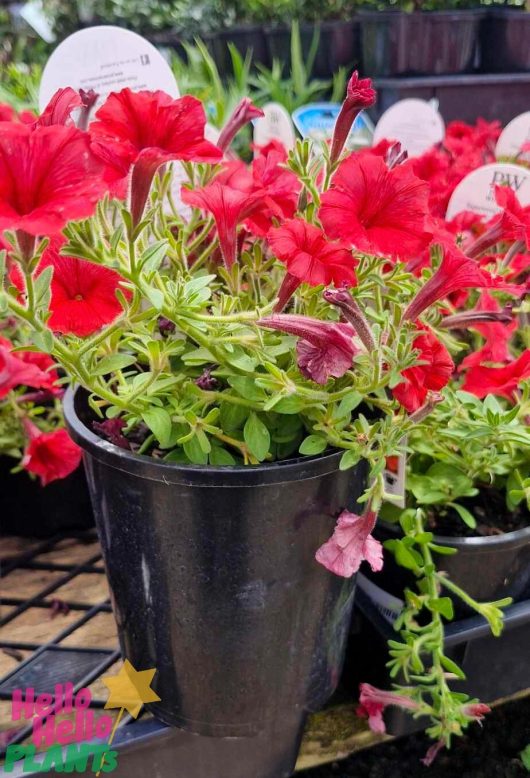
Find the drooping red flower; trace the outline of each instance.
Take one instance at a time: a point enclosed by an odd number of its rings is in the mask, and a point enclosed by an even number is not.
[[[58,233],[68,221],[90,216],[105,188],[101,175],[102,163],[91,153],[88,135],[73,127],[55,126],[31,128],[26,125],[0,122],[0,229],[19,230],[31,235],[52,235]]]
[[[339,517],[333,534],[329,540],[319,548],[316,554],[316,560],[329,570],[337,575],[349,578],[357,572],[363,560],[367,561],[374,572],[381,570],[383,565],[383,551],[381,543],[373,537],[371,533],[377,520],[377,514],[370,510],[361,516],[344,510]]]
[[[73,110],[82,106],[83,104],[80,94],[71,87],[67,87],[58,90],[52,97],[42,114],[38,117],[33,126],[36,127],[42,127],[56,125],[73,125],[73,121],[71,117]]]
[[[342,105],[335,124],[332,141],[330,155],[330,159],[332,163],[336,162],[339,158],[349,135],[352,126],[357,116],[362,110],[373,106],[376,100],[376,92],[373,88],[371,79],[359,79],[358,71],[354,71],[348,83],[346,97]]]
[[[432,237],[428,229],[428,184],[416,177],[408,166],[399,165],[390,171],[382,158],[371,155],[360,156],[352,155],[340,164],[332,180],[332,187],[322,195],[319,217],[327,234],[331,237],[344,240],[360,251],[396,258],[411,258],[421,252],[430,242]]]
[[[32,360],[31,356],[38,357],[30,352],[18,352],[12,353],[13,345],[6,339],[0,337],[0,399],[4,398],[9,392],[20,386],[31,387],[37,389],[53,389],[58,374],[48,371],[44,361]],[[48,357],[45,363],[49,362],[53,364]]]
[[[429,391],[438,391],[447,385],[455,367],[450,355],[445,347],[430,330],[424,330],[414,339],[413,347],[420,352],[418,357],[423,363],[407,369],[402,372],[403,381],[392,389],[393,396],[410,414],[424,405]]]
[[[395,706],[408,710],[418,710],[420,704],[410,697],[393,692],[381,690],[367,683],[362,683],[360,686],[360,695],[359,700],[360,704],[357,710],[357,715],[368,718],[368,722],[371,730],[382,735],[386,732],[385,724],[383,718],[383,713],[386,707]]]
[[[492,246],[501,241],[520,241],[530,250],[530,206],[523,208],[520,204],[516,194],[509,186],[495,186],[495,197],[497,204],[504,210],[486,225],[486,229],[483,233],[467,250],[467,254],[472,257],[477,257]]]
[[[530,378],[530,349],[526,349],[515,361],[504,367],[497,367],[475,366],[467,371],[462,389],[476,395],[481,399],[490,394],[504,397],[513,402],[515,398],[515,394],[520,383],[524,380]]]
[[[257,321],[258,326],[278,330],[298,337],[297,348],[298,365],[301,372],[304,376],[322,385],[326,384],[330,377],[341,378],[352,366],[353,358],[360,351],[353,342],[354,329],[348,324],[336,323],[314,319],[300,315],[276,314]]]
[[[439,268],[418,292],[404,313],[404,319],[416,320],[422,312],[437,301],[445,298],[453,292],[469,288],[494,287],[495,283],[490,274],[480,268],[476,261],[472,260],[464,254],[454,245],[447,243],[443,246],[443,258]]]
[[[254,119],[264,116],[264,112],[253,104],[250,98],[244,97],[237,105],[220,133],[217,146],[223,151],[226,151],[229,147],[236,134],[248,123]]]
[[[184,203],[212,214],[216,224],[222,256],[225,265],[229,270],[236,261],[238,252],[237,239],[237,228],[253,211],[260,204],[262,196],[259,192],[253,194],[243,189],[236,188],[216,178],[206,186],[201,188],[190,189],[183,187],[181,191],[181,198]]]
[[[25,428],[29,438],[29,442],[25,451],[22,465],[25,470],[39,476],[42,486],[46,486],[53,481],[64,478],[72,473],[81,463],[81,450],[71,439],[65,429],[60,429],[47,433],[43,433],[31,422],[25,420]]]
[[[267,238],[268,242],[275,255],[286,265],[288,273],[283,281],[276,310],[281,312],[297,287],[303,282],[314,286],[333,284],[338,287],[343,285],[354,286],[356,282],[355,269],[356,263],[348,246],[341,242],[330,242],[321,229],[299,218],[286,221],[281,227],[270,229]]]
[[[51,300],[50,304],[51,316],[47,323],[50,329],[57,332],[85,337],[92,334],[113,321],[122,311],[122,307],[115,293],[123,279],[116,271],[78,258],[61,255],[54,247],[49,247],[45,252],[39,266],[39,272],[47,266],[53,266],[53,275],[51,285]],[[126,297],[130,294],[126,290],[122,290]]]
[[[160,165],[175,160],[202,162],[216,162],[222,158],[222,151],[204,138],[206,119],[204,109],[199,100],[189,95],[175,100],[162,91],[144,91],[134,92],[127,88],[118,93],[112,93],[96,114],[96,119],[89,128],[93,141],[93,150],[109,163],[109,154],[121,161],[116,167],[134,165],[131,183],[131,211],[135,225],[141,219],[154,175]]]
[[[500,363],[514,360],[508,349],[508,344],[519,323],[514,317],[509,323],[495,322],[495,321],[470,325],[484,337],[485,343],[481,348],[467,355],[459,366],[459,370],[464,370],[481,364],[485,362]],[[475,310],[479,312],[501,312],[501,307],[496,299],[488,291],[482,291]]]

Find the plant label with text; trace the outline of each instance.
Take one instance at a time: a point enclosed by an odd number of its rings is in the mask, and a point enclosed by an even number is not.
[[[489,219],[501,210],[495,201],[495,185],[510,186],[516,194],[522,206],[530,205],[530,169],[518,165],[507,163],[493,163],[481,167],[473,171],[460,182],[453,192],[447,208],[446,218],[449,222],[459,213],[463,211],[470,211],[481,215]]]
[[[435,106],[429,102],[416,98],[409,98],[397,102],[384,112],[376,125],[373,140],[374,145],[384,139],[397,141],[401,143],[402,148],[408,152],[409,157],[418,157],[433,146],[441,142],[445,136],[445,125],[441,115]]]
[[[66,38],[53,52],[44,69],[39,94],[39,105],[41,112],[58,89],[66,87],[88,90],[93,89],[99,96],[94,110],[102,104],[111,92],[118,92],[127,87],[135,91],[144,90],[162,90],[174,98],[179,97],[179,89],[171,68],[160,52],[149,42],[136,33],[114,26],[98,26],[81,30]]]

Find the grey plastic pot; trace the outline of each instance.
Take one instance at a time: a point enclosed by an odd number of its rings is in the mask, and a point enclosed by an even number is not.
[[[332,533],[337,516],[346,507],[352,509],[365,484],[364,467],[339,471],[340,452],[251,467],[209,467],[176,465],[133,454],[100,439],[89,429],[91,414],[83,391],[65,397],[65,416],[71,436],[83,449],[90,492],[107,571],[122,651],[137,669],[157,667],[153,687],[162,700],[148,706],[155,717],[167,724],[213,738],[248,738],[246,756],[259,762],[242,778],[279,778],[292,772],[306,712],[320,708],[336,687],[341,671],[356,582],[334,576],[315,561],[315,551]],[[204,778],[236,778],[248,760],[239,753],[237,765],[229,762],[205,768]]]
[[[453,581],[478,601],[489,601],[511,596],[516,602],[530,598],[530,526],[523,529],[498,535],[483,537],[454,537],[435,536],[434,541],[439,545],[457,549],[457,553],[449,556],[436,555],[436,562],[438,569],[445,571]],[[398,597],[402,596],[404,588],[411,584],[411,573],[396,564],[392,553],[385,551],[384,569],[373,578],[369,571],[362,571],[380,588]],[[385,522],[378,522],[375,534],[382,541],[400,536],[400,528]],[[454,600],[457,613],[468,615],[470,610],[458,600]]]

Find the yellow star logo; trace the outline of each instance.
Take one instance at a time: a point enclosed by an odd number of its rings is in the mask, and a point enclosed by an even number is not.
[[[160,701],[160,697],[150,688],[156,669],[137,671],[127,659],[117,676],[108,676],[101,679],[111,693],[105,705],[105,709],[114,708],[125,708],[132,717],[137,718],[144,703]]]

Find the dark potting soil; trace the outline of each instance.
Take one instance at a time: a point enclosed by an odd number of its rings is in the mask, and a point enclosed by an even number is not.
[[[471,499],[463,499],[458,501],[471,512],[477,521],[477,526],[473,529],[467,526],[454,510],[448,510],[442,514],[433,510],[428,510],[428,529],[438,535],[450,537],[467,537],[480,536],[484,537],[502,534],[522,529],[530,525],[530,515],[525,506],[518,507],[513,511],[509,511],[506,505],[504,493],[487,487],[482,487],[478,495]]]
[[[406,737],[362,751],[343,761],[297,774],[301,778],[529,778],[530,774],[523,765],[520,754],[530,743],[530,698],[499,706],[486,716],[483,725],[473,724],[464,738],[456,738],[450,751],[441,751],[432,767],[426,767],[420,762],[431,742],[422,734]]]

